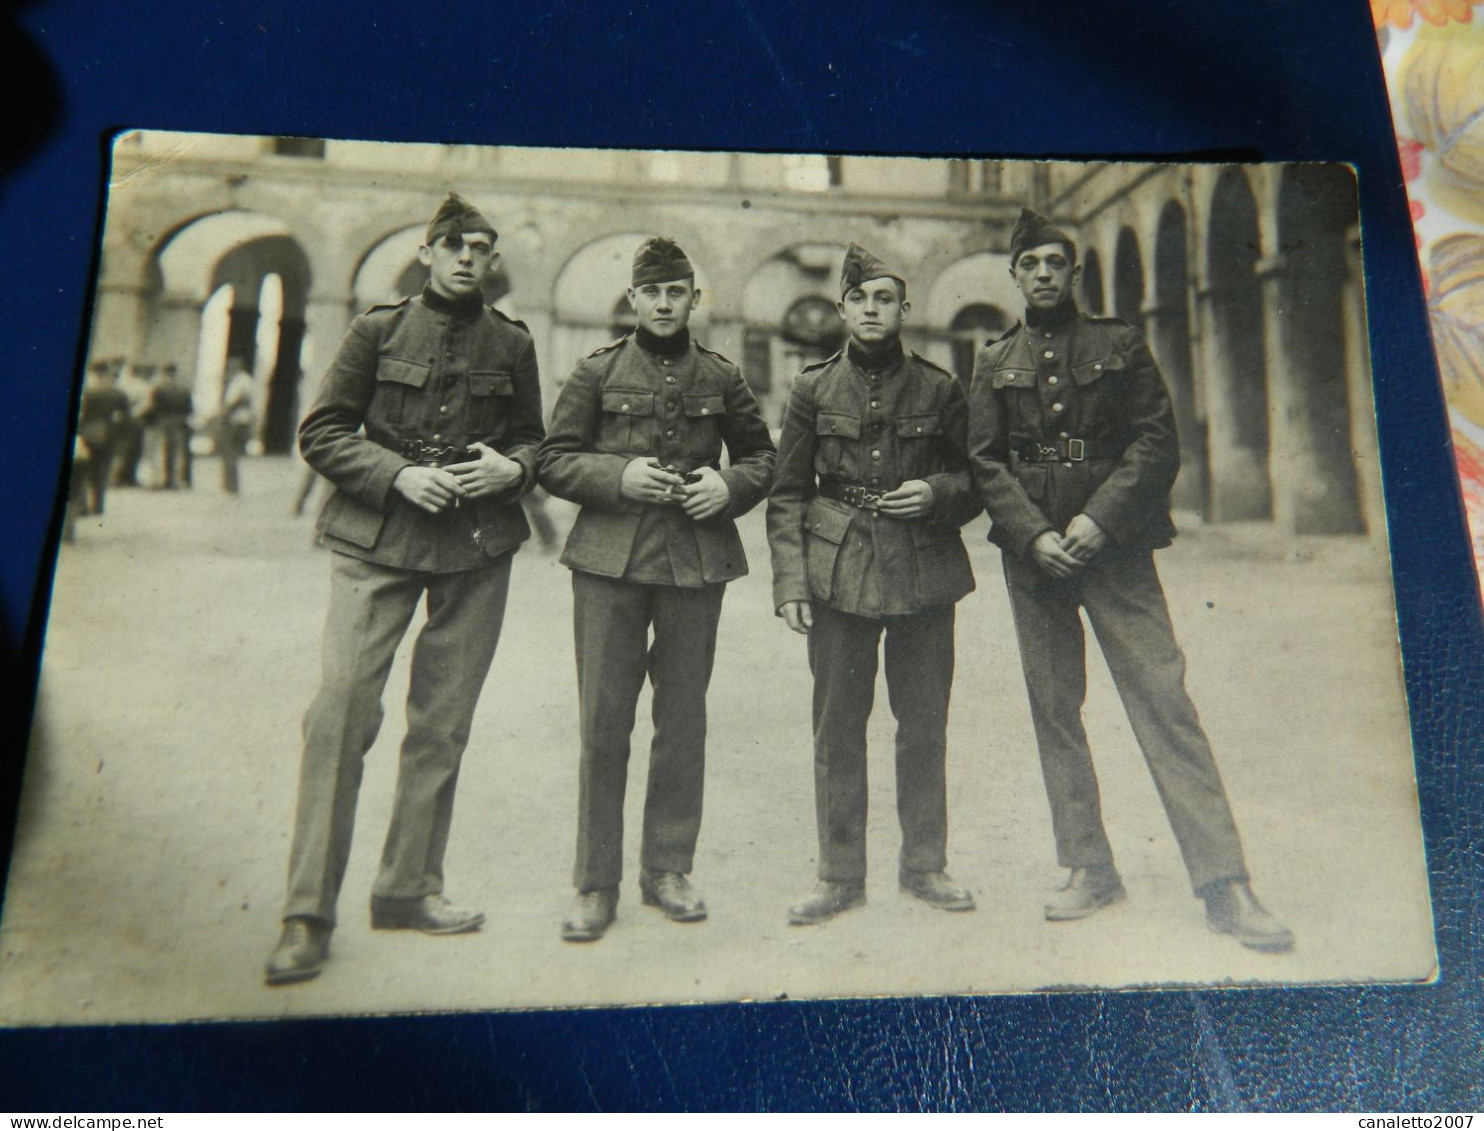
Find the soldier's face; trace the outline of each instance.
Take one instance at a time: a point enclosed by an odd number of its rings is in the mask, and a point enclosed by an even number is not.
[[[430,284],[435,292],[445,298],[458,299],[479,291],[497,259],[490,233],[469,232],[461,235],[447,235],[431,247],[425,245],[419,248],[419,261],[430,269]]]
[[[865,281],[847,292],[837,307],[851,337],[862,345],[873,346],[892,342],[899,338],[903,321],[910,311],[910,303],[902,298],[897,281],[889,276]]]
[[[627,289],[627,297],[636,315],[638,324],[657,337],[666,338],[673,336],[685,329],[701,294],[689,278],[660,283],[649,283]]]
[[[1054,309],[1069,298],[1081,274],[1081,265],[1073,262],[1069,249],[1063,242],[1054,242],[1023,250],[1011,266],[1011,274],[1030,309],[1043,310]]]

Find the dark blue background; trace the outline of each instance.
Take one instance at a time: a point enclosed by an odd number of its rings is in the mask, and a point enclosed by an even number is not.
[[[8,680],[30,690],[58,516],[54,498],[72,412],[110,130],[127,127],[431,141],[899,153],[1344,160],[1358,167],[1384,475],[1442,965],[1441,982],[1430,987],[1138,993],[717,1007],[0,1033],[0,1107],[40,1111],[317,1108],[558,1108],[1455,1109],[1484,1107],[1484,1002],[1480,966],[1484,867],[1480,615],[1387,106],[1365,0],[1141,0],[998,5],[979,0],[655,3],[221,3],[155,0],[139,5],[5,1],[0,7],[0,90],[6,94],[0,225],[9,286],[0,313],[0,527],[5,539],[0,591]],[[13,814],[28,715],[14,706],[6,715],[5,821]],[[1355,903],[1353,930],[1374,930],[1367,906]],[[229,751],[199,750],[199,773]]]

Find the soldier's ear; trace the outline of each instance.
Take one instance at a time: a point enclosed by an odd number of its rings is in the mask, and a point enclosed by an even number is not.
[[[838,314],[842,321],[846,318],[846,310],[844,301],[841,298],[836,305]]]
[[[419,246],[418,253],[418,259],[421,265],[427,267],[431,267],[433,259],[431,248],[425,244]]]
[[[700,288],[693,288],[693,292],[692,303],[693,307],[697,307],[701,304],[702,298],[702,292]]]
[[[635,288],[629,286],[625,293],[631,309],[637,314],[637,294]]]
[[[1083,270],[1083,264],[1079,261],[1073,265],[1070,278],[1073,286],[1079,285]]]
[[[901,319],[906,320],[910,313],[911,309],[911,305],[910,301],[904,299],[900,305]]]

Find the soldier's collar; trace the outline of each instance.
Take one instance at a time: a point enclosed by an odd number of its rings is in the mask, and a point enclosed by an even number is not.
[[[479,313],[484,307],[483,293],[476,292],[458,299],[451,299],[439,294],[430,284],[425,286],[422,295],[423,302],[431,309],[438,313],[460,317],[471,317]]]
[[[852,363],[862,370],[871,371],[882,371],[894,367],[903,360],[905,354],[899,338],[878,350],[869,352],[853,339],[847,343],[847,354]]]
[[[641,326],[635,328],[635,342],[647,352],[657,356],[674,358],[686,353],[689,349],[691,340],[688,328],[683,328],[674,335],[667,337],[659,337]]]
[[[1072,322],[1079,313],[1075,300],[1068,298],[1065,302],[1048,311],[1040,311],[1027,307],[1024,322],[1028,328],[1042,332],[1059,330]]]

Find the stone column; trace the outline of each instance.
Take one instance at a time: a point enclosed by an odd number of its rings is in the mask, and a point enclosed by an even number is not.
[[[91,328],[91,338],[88,354],[89,360],[112,357],[138,358],[142,339],[142,323],[145,316],[145,304],[142,289],[136,286],[106,282],[101,282],[97,290]]]
[[[1248,296],[1234,288],[1207,287],[1197,290],[1196,301],[1199,336],[1198,370],[1204,376],[1208,410],[1209,520],[1218,522],[1264,519],[1271,516],[1271,489],[1269,483],[1266,445],[1255,441],[1252,415],[1266,412],[1243,402],[1266,388],[1266,372],[1249,372],[1255,364],[1264,369],[1262,336],[1243,300]]]
[[[1178,305],[1145,308],[1143,316],[1146,337],[1170,393],[1181,451],[1181,469],[1171,495],[1172,506],[1181,510],[1205,513],[1205,485],[1206,443],[1205,425],[1197,409],[1192,367],[1190,320],[1187,305],[1183,302]]]
[[[1350,438],[1356,464],[1357,491],[1366,532],[1375,538],[1384,538],[1386,527],[1379,464],[1379,449],[1374,390],[1365,307],[1361,245],[1358,229],[1352,227],[1346,234],[1344,254],[1346,269],[1341,297],[1346,360],[1346,379],[1350,409]]]

